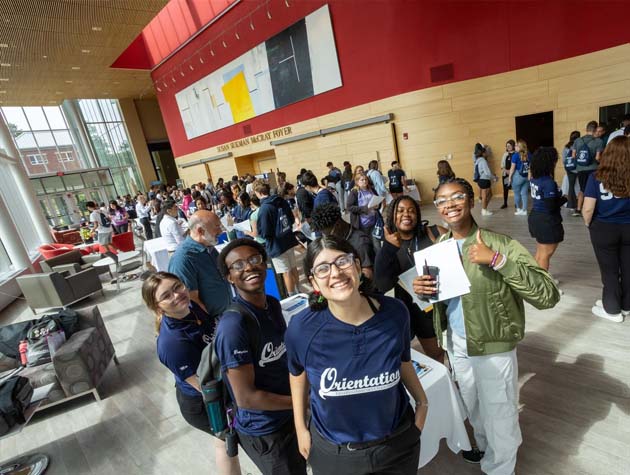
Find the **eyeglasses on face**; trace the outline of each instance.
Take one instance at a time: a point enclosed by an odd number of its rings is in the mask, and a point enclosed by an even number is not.
[[[180,294],[186,291],[186,288],[184,284],[180,282],[176,282],[171,288],[171,289],[163,294],[158,302],[158,303],[169,302],[175,299],[175,294]]]
[[[238,272],[242,272],[247,266],[249,264],[253,266],[257,266],[263,263],[264,260],[261,254],[255,254],[250,256],[246,259],[240,259],[232,263],[228,268],[230,270],[234,270]]]
[[[434,201],[434,205],[438,208],[442,208],[446,206],[449,202],[458,203],[463,202],[466,198],[468,194],[460,192],[459,193],[452,194],[450,198],[442,197],[439,198]]]
[[[311,274],[317,278],[323,279],[329,276],[332,270],[333,264],[339,271],[347,269],[353,265],[354,261],[354,256],[351,252],[340,256],[332,262],[328,263],[321,263],[316,266],[311,270]]]

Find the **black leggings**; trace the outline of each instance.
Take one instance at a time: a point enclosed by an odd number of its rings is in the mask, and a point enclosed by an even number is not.
[[[143,217],[145,218],[140,218],[140,223],[144,226],[145,236],[147,240],[153,239],[153,234],[151,226],[150,219],[147,217]]]
[[[503,197],[504,205],[508,206],[507,205],[509,192],[510,186],[504,183],[503,184]]]
[[[610,314],[618,314],[622,310],[630,310],[630,224],[622,224],[610,223],[594,220],[589,228],[592,243],[599,266],[603,285],[602,300],[605,311]]]

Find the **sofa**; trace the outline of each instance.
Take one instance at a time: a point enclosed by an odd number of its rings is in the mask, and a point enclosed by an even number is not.
[[[71,335],[63,345],[56,350],[51,362],[36,366],[23,368],[18,374],[28,378],[34,388],[52,384],[52,389],[38,410],[42,408],[91,393],[97,400],[101,399],[97,388],[112,359],[117,366],[118,364],[114,348],[97,306],[93,306],[78,310],[78,331]],[[0,353],[0,372],[13,371],[20,366],[17,360]]]
[[[80,251],[75,249],[58,256],[40,261],[42,272],[66,272],[75,273],[87,269],[92,268],[92,264],[103,257],[99,254],[87,255],[83,255]],[[95,268],[98,274],[111,273],[108,266]]]
[[[16,279],[18,285],[28,305],[35,314],[38,309],[57,309],[64,308],[89,296],[96,292],[102,291],[102,283],[95,267],[76,272],[52,272],[22,275]]]
[[[64,244],[77,244],[82,242],[81,235],[77,229],[59,229],[51,228],[51,232],[53,239],[55,243]]]

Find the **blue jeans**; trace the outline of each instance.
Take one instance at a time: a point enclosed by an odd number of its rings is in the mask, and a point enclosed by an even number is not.
[[[514,193],[515,207],[521,209],[527,209],[528,200],[528,196],[530,193],[529,180],[525,177],[521,176],[519,172],[515,172],[512,178],[512,189]]]

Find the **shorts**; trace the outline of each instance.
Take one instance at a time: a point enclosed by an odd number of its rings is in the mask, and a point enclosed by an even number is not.
[[[273,267],[276,273],[280,274],[288,272],[292,269],[297,268],[297,265],[293,248],[291,248],[279,256],[272,258]]]
[[[528,217],[528,223],[530,235],[540,244],[554,244],[562,242],[564,239],[564,231],[560,214],[550,214],[535,210],[532,210]]]
[[[259,436],[252,436],[237,431],[240,444],[252,461],[262,473],[264,475],[306,475],[306,461],[299,452],[296,433],[292,418],[277,431],[270,434]]]
[[[391,193],[403,193],[404,191],[402,186],[392,186],[389,188],[390,192]]]
[[[592,173],[596,171],[597,170],[590,170],[586,171],[578,171],[577,173],[577,177],[581,192],[584,192],[585,189],[587,184],[588,178]]]
[[[207,433],[213,436],[210,426],[208,417],[201,394],[198,396],[193,396],[185,394],[178,388],[176,388],[176,397],[182,416],[188,424],[197,429]]]
[[[433,323],[433,316],[432,311],[428,313],[424,312],[414,305],[411,310],[410,308],[410,325],[412,334],[411,337],[416,336],[419,340],[424,339],[435,338],[436,335]],[[412,309],[416,309],[413,312]]]
[[[484,179],[480,179],[477,181],[477,185],[478,185],[480,189],[489,189],[491,186],[491,180]]]
[[[113,233],[111,231],[107,233],[102,233],[97,231],[97,239],[98,243],[102,245],[106,245],[111,244],[112,236]]]

